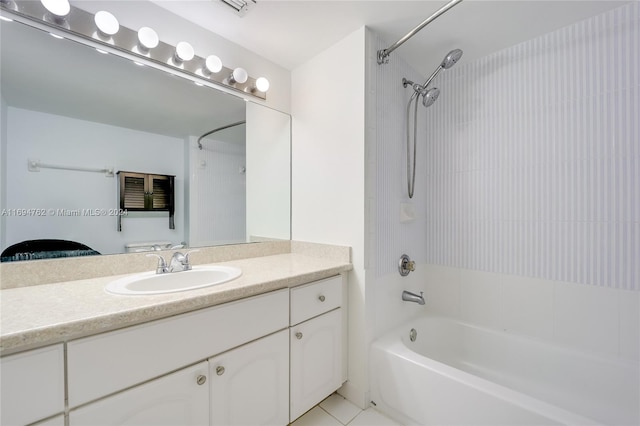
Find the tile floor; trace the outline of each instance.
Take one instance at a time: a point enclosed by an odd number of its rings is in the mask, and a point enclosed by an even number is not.
[[[361,410],[356,406],[338,394],[334,393],[294,422],[290,426],[393,426],[399,426],[399,424],[380,413],[372,407],[365,410]]]

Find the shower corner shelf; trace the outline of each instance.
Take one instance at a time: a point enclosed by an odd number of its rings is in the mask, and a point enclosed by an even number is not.
[[[118,171],[119,201],[119,205],[120,211],[126,211],[169,212],[169,229],[175,229],[174,215],[175,211],[175,176],[135,172]],[[121,215],[118,215],[117,230],[122,231]]]

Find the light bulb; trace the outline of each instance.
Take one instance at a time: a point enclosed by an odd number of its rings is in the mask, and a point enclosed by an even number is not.
[[[195,54],[193,47],[187,42],[180,42],[176,45],[175,58],[178,62],[189,61],[194,58]]]
[[[269,80],[263,77],[259,77],[256,81],[256,89],[262,92],[267,92],[269,89],[270,85]]]
[[[100,11],[95,14],[94,19],[96,25],[99,31],[105,36],[110,37],[116,34],[119,30],[119,23],[115,16],[109,12],[105,11]]]
[[[47,11],[54,15],[58,17],[64,17],[69,14],[70,10],[70,4],[68,0],[41,0],[42,5],[44,6]]]
[[[218,57],[214,55],[211,55],[206,58],[205,63],[205,74],[216,73],[222,70],[222,63],[219,57]]]
[[[238,83],[242,84],[246,82],[248,78],[248,76],[247,71],[242,68],[238,67],[239,68],[235,68],[228,78],[229,84],[234,84]]]
[[[152,49],[158,46],[159,42],[159,38],[156,32],[152,28],[146,27],[141,27],[138,32],[138,37],[139,45],[142,49],[147,50]]]

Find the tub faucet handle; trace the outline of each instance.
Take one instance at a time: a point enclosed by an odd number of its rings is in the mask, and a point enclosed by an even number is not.
[[[408,255],[404,254],[399,259],[398,269],[401,276],[406,276],[411,272],[415,270],[415,262],[411,260],[410,259]]]

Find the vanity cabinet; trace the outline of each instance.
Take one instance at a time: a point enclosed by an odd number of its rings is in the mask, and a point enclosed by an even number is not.
[[[281,290],[159,320],[69,342],[67,346],[67,360],[68,404],[71,409],[97,399],[162,376],[168,373],[204,360],[288,327],[289,295],[287,289]]]
[[[289,423],[289,333],[286,329],[279,332],[214,357],[209,360],[210,371],[211,413],[211,426],[252,425],[285,425]]]
[[[339,388],[344,381],[344,359],[343,276],[336,277],[289,289],[284,289],[174,316],[75,340],[66,343],[1,358],[2,401],[1,425],[12,425],[68,426],[109,425],[149,426],[164,425],[287,425]]]
[[[290,421],[292,422],[340,387],[343,382],[343,332],[342,299],[343,291],[342,278],[338,276],[291,289],[290,365]]]
[[[40,421],[64,412],[65,391],[64,380],[64,357],[63,344],[53,346],[21,353],[0,358],[0,379],[1,383],[0,394],[0,425],[24,425]],[[58,421],[64,417],[59,416],[55,419],[48,420],[42,424],[63,424]]]
[[[195,365],[138,386],[73,410],[69,414],[69,426],[113,425],[124,426],[158,426],[163,425],[204,426],[209,425],[209,391],[207,379],[208,373],[208,362],[201,362]]]
[[[288,329],[278,332],[213,357],[208,360],[88,404],[71,411],[69,415],[69,426],[111,425],[124,426],[142,426],[175,425],[188,426],[277,425],[286,425],[288,421],[289,383]]]

